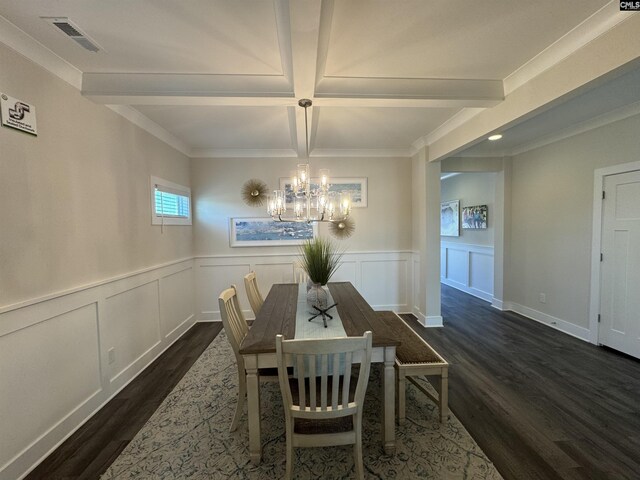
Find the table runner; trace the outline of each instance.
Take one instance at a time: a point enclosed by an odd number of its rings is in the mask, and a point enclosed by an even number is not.
[[[327,318],[327,328],[325,328],[321,315],[310,321],[308,320],[313,314],[309,313],[310,309],[307,300],[307,294],[306,283],[298,285],[298,293],[296,314],[295,339],[347,337],[346,333],[336,307],[331,308],[328,313],[334,318],[332,319]],[[345,367],[345,355],[340,353],[339,368],[340,375],[344,375]],[[333,371],[333,357],[329,355],[327,368],[329,373]],[[316,371],[320,372],[321,367],[320,362],[320,358],[316,358]],[[298,373],[297,364],[294,362],[294,370],[293,377],[298,379]],[[332,305],[334,302],[327,288],[328,301],[327,305]],[[308,377],[308,358],[305,358],[305,370]]]
[[[310,321],[308,320],[313,314],[308,313],[307,293],[306,284],[298,284],[298,294],[296,314],[295,334],[294,339],[346,337],[346,333],[336,307],[331,308],[328,313],[333,316],[333,319],[327,319],[327,328],[325,328],[322,319],[321,315]],[[328,300],[328,305],[332,305],[334,302],[327,288]]]

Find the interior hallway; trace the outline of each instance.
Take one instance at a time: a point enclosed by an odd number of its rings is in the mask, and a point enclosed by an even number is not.
[[[444,285],[442,289],[442,309],[445,328],[425,329],[414,322],[410,323],[451,365],[449,372],[450,406],[455,414],[506,479],[593,479],[598,478],[637,479],[640,469],[640,361],[616,352],[587,343],[511,312],[501,312],[491,307],[489,303]]]

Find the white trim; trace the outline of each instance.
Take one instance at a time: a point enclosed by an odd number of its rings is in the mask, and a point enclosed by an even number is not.
[[[474,108],[468,107],[461,110],[446,121],[437,128],[428,134],[422,137],[423,143],[428,146],[456,129],[486,109],[487,108]],[[418,146],[420,138],[413,143]]]
[[[494,247],[490,245],[480,245],[457,242],[453,242],[441,240],[441,259],[444,258],[444,262],[441,265],[441,272],[440,279],[441,283],[464,292],[488,302],[493,302],[493,288],[489,291],[482,290],[474,286],[472,280],[472,254],[488,256],[492,259],[492,264],[491,271],[487,277],[493,281],[494,275]],[[466,272],[464,282],[462,282],[449,278],[449,251],[455,251],[462,252],[465,256],[465,263],[464,267]]]
[[[585,341],[589,342],[590,330],[572,323],[533,309],[524,306],[514,302],[505,302],[505,309],[515,312],[527,318],[546,325],[559,331]]]
[[[0,15],[0,42],[6,45],[39,66],[48,71],[80,91],[82,84],[82,72],[78,69],[66,61],[5,18]]]
[[[428,316],[424,317],[423,315],[423,319],[421,322],[423,327],[432,328],[443,327],[443,317],[441,316]]]
[[[108,279],[78,288],[60,292],[36,299],[2,308],[0,336],[8,337],[20,331],[63,316],[95,304],[96,337],[95,354],[98,362],[96,374],[98,389],[79,401],[67,410],[57,413],[50,423],[40,425],[32,437],[28,438],[25,447],[0,467],[0,478],[22,478],[53,451],[154,361],[195,323],[195,315],[191,301],[188,309],[180,313],[180,317],[168,318],[164,310],[162,283],[172,276],[184,272],[193,280],[193,260],[189,259],[175,261]],[[137,290],[140,286],[157,284],[158,305],[157,316],[152,317],[160,337],[127,364],[114,376],[107,364],[106,352],[103,335],[105,326],[110,323],[105,305],[112,297]]]
[[[144,268],[98,281],[81,285],[64,290],[60,290],[46,295],[3,306],[0,306],[0,314],[23,308],[53,299],[93,288],[110,283],[159,269],[188,261],[192,261],[195,257],[187,257],[156,265]]]
[[[310,157],[314,157],[318,158],[323,157],[394,157],[410,158],[413,154],[410,148],[371,149],[321,149],[315,148],[310,153]]]
[[[152,225],[161,225],[188,226],[192,225],[193,209],[193,205],[190,188],[155,176],[150,176],[150,189],[151,215]],[[156,212],[156,205],[155,196],[156,190],[182,196],[188,198],[189,202],[189,212],[188,217],[180,216],[174,216],[158,215]]]
[[[504,80],[504,90],[505,96],[545,71],[559,63],[584,46],[613,28],[620,23],[630,18],[634,12],[620,12],[619,7],[619,0],[614,0],[609,2],[585,20],[509,75]]]
[[[165,129],[153,121],[133,107],[126,105],[104,105],[130,122],[144,130],[163,142],[177,150],[181,153],[188,157],[192,156],[190,147]]]
[[[285,158],[298,157],[297,152],[293,149],[217,149],[191,149],[189,156],[193,158]]]
[[[259,253],[257,254],[229,254],[207,255],[197,255],[192,258],[197,260],[202,259],[221,259],[242,258],[244,259],[252,257],[260,258],[263,257],[296,257],[297,253]],[[415,252],[407,250],[388,250],[386,251],[348,251],[344,254],[348,257],[352,255],[382,255],[411,254]],[[380,260],[384,260],[384,258],[380,258]]]
[[[481,299],[489,302],[493,302],[493,297],[491,292],[485,292],[481,290],[471,287],[465,285],[455,281],[445,278],[441,278],[441,283]]]
[[[132,377],[116,390],[93,410],[80,422],[37,460],[33,464],[30,468],[23,473],[17,478],[20,480],[24,478],[79,429],[141,374],[167,350],[193,327],[197,322],[194,321],[185,331],[178,335],[172,340],[160,351],[152,358],[136,373]],[[68,420],[74,413],[82,407],[80,406],[57,424],[42,435],[36,441],[15,457],[4,467],[7,468],[22,455],[28,450],[34,446],[48,434]],[[87,404],[94,397],[100,394],[104,390],[102,388],[84,403]],[[181,327],[189,320],[193,319],[195,315],[191,315],[188,319],[181,323]],[[0,470],[0,473],[4,473],[4,470]]]
[[[506,310],[504,307],[505,302],[503,302],[503,300],[498,299],[494,297],[491,300],[491,306],[501,311],[505,311]]]
[[[594,344],[598,345],[598,316],[600,308],[600,275],[601,267],[600,258],[602,237],[602,219],[603,205],[602,194],[604,187],[604,181],[606,176],[614,175],[633,171],[640,170],[640,161],[627,163],[598,169],[594,170],[594,182],[593,205],[591,265],[590,293],[589,310],[589,322],[590,330],[589,341]]]

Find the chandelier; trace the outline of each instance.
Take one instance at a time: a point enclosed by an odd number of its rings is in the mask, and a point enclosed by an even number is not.
[[[267,212],[275,221],[284,222],[326,222],[343,225],[350,213],[352,204],[350,194],[346,192],[342,193],[332,192],[328,169],[320,169],[317,176],[312,175],[309,162],[309,140],[307,110],[313,103],[308,99],[300,99],[298,105],[304,108],[305,118],[306,150],[307,163],[297,165],[296,170],[291,173],[289,181],[284,190],[275,190],[267,200]]]

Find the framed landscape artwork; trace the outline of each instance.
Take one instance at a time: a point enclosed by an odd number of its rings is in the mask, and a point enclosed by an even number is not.
[[[317,234],[317,223],[312,224],[293,222],[279,222],[275,221],[270,218],[230,218],[230,247],[237,247],[302,245],[305,240],[316,238]]]
[[[462,229],[487,229],[487,219],[488,205],[479,205],[475,206],[462,207]]]
[[[460,234],[459,200],[450,201],[441,203],[441,236],[459,236]]]
[[[329,191],[339,193],[347,192],[351,194],[352,204],[352,208],[362,208],[367,207],[367,177],[359,177],[357,178],[331,178],[331,182]],[[290,178],[280,178],[280,189],[285,191],[287,204],[293,203],[293,196]],[[320,179],[312,178],[312,189],[317,187]]]

